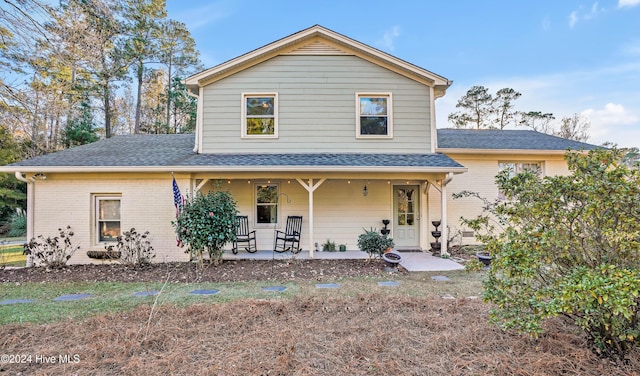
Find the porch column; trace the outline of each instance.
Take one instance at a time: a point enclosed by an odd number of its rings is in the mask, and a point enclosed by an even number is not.
[[[447,193],[445,181],[442,181],[441,186],[441,220],[442,232],[443,236],[441,238],[441,256],[449,256],[448,250],[448,246],[447,215]]]
[[[308,200],[309,206],[309,213],[308,217],[309,229],[309,247],[310,257],[313,258],[314,256],[314,222],[313,205],[314,197],[313,192],[327,179],[323,178],[314,183],[312,178],[308,180],[308,183],[305,183],[301,178],[296,178],[299,184],[303,186],[308,192],[309,196]]]
[[[429,215],[429,194],[428,196],[429,182],[420,182],[420,219],[419,223],[420,229],[420,245],[421,250],[429,249],[429,220],[431,219]]]

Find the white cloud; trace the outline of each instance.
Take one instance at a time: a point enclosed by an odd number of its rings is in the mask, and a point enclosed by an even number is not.
[[[569,18],[568,16],[569,21],[569,25],[572,29],[579,21],[588,21],[595,18],[601,13],[605,13],[607,10],[599,6],[598,2],[594,2],[590,8],[586,10],[581,6],[576,10],[570,13]],[[621,0],[624,1],[640,1],[640,0]]]
[[[572,29],[578,21],[578,18],[577,11],[573,11],[569,16],[569,25]]]
[[[607,126],[612,125],[627,125],[632,124],[640,120],[637,116],[633,114],[621,104],[607,103],[604,108],[599,110],[591,109],[584,110],[581,114],[590,118],[591,122],[597,122],[598,124]]]
[[[618,3],[618,8],[629,7],[634,7],[640,5],[640,0],[619,0]]]
[[[230,17],[232,13],[230,9],[231,7],[228,1],[224,0],[210,3],[202,6],[191,8],[184,8],[178,5],[179,9],[175,11],[169,8],[169,5],[175,5],[173,0],[168,6],[171,18],[178,20],[188,25],[189,30],[193,33],[196,30]]]
[[[624,145],[630,145],[629,132],[637,133],[640,129],[637,127],[628,127],[640,122],[638,115],[627,109],[621,104],[607,103],[604,108],[598,109],[591,108],[581,112],[581,114],[589,119],[591,123],[591,138],[600,142],[609,141]]]
[[[386,30],[382,38],[383,39],[378,40],[376,44],[382,49],[385,49],[390,51],[394,51],[394,43],[396,39],[400,36],[400,29],[398,26],[394,26],[391,28]]]
[[[542,29],[546,31],[551,29],[551,21],[549,16],[545,16],[542,21]]]

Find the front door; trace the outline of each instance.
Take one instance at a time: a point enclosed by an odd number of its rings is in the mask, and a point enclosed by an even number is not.
[[[395,220],[393,224],[393,240],[397,248],[414,248],[419,247],[420,242],[419,235],[419,201],[420,191],[418,185],[399,185],[394,187],[394,216]]]

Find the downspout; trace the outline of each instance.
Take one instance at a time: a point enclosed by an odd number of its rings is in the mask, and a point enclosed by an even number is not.
[[[35,179],[31,178],[28,179],[23,176],[23,173],[16,171],[15,174],[16,179],[27,184],[27,213],[26,217],[27,223],[27,234],[26,236],[28,241],[34,237],[34,210],[35,198],[34,185]],[[26,262],[26,267],[33,267],[33,256],[28,254]]]
[[[448,248],[448,234],[447,211],[447,192],[446,187],[448,183],[450,183],[453,178],[453,173],[449,172],[446,177],[441,183],[441,215],[442,233],[443,235],[441,243],[441,256],[445,257],[449,257]]]
[[[201,121],[202,105],[201,101],[202,97],[201,93],[197,94],[192,93],[191,90],[187,90],[188,95],[192,97],[197,99],[196,125],[195,134],[195,142],[193,151],[196,153],[199,153],[199,141],[200,137],[199,136],[201,125],[200,126]],[[202,88],[199,89],[202,90]]]

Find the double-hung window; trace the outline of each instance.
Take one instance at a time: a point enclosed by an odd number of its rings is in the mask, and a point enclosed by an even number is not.
[[[369,93],[356,93],[356,118],[357,138],[391,138],[393,134],[392,109],[392,97],[390,93],[371,94]]]
[[[242,138],[278,138],[278,98],[277,93],[244,93],[242,96]]]
[[[96,243],[105,242],[114,242],[121,233],[121,196],[103,196],[95,196],[95,223]]]
[[[256,223],[257,225],[264,224],[273,224],[277,223],[278,213],[278,208],[279,186],[276,184],[255,184],[255,197]]]
[[[542,162],[502,162],[502,161],[498,164],[500,172],[507,170],[509,171],[509,176],[512,177],[518,174],[526,171],[530,171],[539,176],[543,175],[542,174]]]
[[[542,178],[543,172],[543,166],[542,162],[529,161],[525,162],[521,162],[499,161],[498,166],[499,172],[507,170],[510,178],[512,178],[516,175],[523,172],[528,171],[533,173]],[[506,199],[505,194],[499,190],[498,193],[498,199]]]

